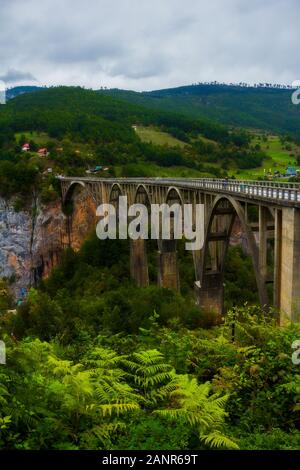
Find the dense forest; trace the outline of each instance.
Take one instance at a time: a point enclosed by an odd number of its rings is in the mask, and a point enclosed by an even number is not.
[[[220,84],[198,84],[174,88],[140,93],[121,90],[102,90],[101,92],[136,104],[163,111],[176,112],[197,119],[205,117],[226,125],[257,129],[264,129],[275,133],[288,134],[299,140],[300,136],[300,119],[299,106],[295,106],[291,99],[293,90],[270,85],[257,87]]]
[[[111,175],[115,175],[115,168],[119,167],[119,176],[152,176],[153,165],[159,168],[175,168],[179,177],[188,169],[194,171],[197,176],[227,177],[227,170],[231,168],[254,168],[261,164],[266,155],[257,145],[251,145],[250,137],[244,130],[233,130],[205,119],[196,119],[173,113],[152,110],[89,90],[69,87],[57,87],[19,95],[0,108],[0,193],[9,196],[18,193],[28,194],[28,189],[39,188],[47,199],[56,188],[53,175],[43,176],[43,171],[50,166],[56,174],[84,174],[87,169],[99,164],[109,166]],[[161,146],[141,141],[134,130],[134,125],[155,126],[186,144],[182,147]],[[36,152],[38,148],[39,133],[45,134],[44,143],[49,152],[49,157],[44,159],[38,158]],[[22,152],[21,143],[30,142],[30,152]]]
[[[245,84],[199,83],[169,89],[155,90],[148,92],[137,92],[119,89],[104,89],[98,90],[101,94],[108,95],[120,100],[153,110],[158,110],[162,112],[169,112],[186,116],[192,119],[209,119],[224,125],[265,130],[281,134],[289,134],[298,139],[300,138],[300,116],[298,107],[292,104],[291,97],[294,89],[287,87],[269,84],[257,84],[253,86]],[[41,90],[41,87],[28,86],[13,88],[7,91],[7,97],[10,99],[21,94]]]
[[[242,449],[300,449],[299,412],[299,385],[300,375],[291,360],[291,343],[300,335],[299,324],[279,329],[274,319],[256,306],[237,306],[228,310],[224,324],[218,324],[197,309],[188,294],[156,287],[138,288],[129,279],[127,241],[100,241],[92,236],[77,253],[67,250],[61,265],[36,289],[31,289],[28,298],[15,314],[9,312],[1,316],[1,328],[7,347],[7,366],[1,369],[0,446],[7,449]],[[236,280],[236,293],[242,302],[246,282],[252,287],[247,268]],[[12,305],[7,288],[2,281],[0,294],[2,312]]]

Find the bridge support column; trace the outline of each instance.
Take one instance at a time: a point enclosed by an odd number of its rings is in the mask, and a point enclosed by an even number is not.
[[[159,243],[158,262],[159,266],[158,273],[158,282],[161,287],[170,288],[174,289],[179,290],[179,277],[177,257],[176,244],[176,240],[161,240]]]
[[[274,251],[274,281],[273,302],[274,306],[278,309],[280,309],[280,304],[281,282],[281,274],[282,268],[281,270],[282,260],[282,211],[279,209],[275,209],[275,228]]]
[[[214,272],[218,270],[218,253],[219,255],[218,248],[218,242],[212,242],[214,243],[209,243],[209,248],[210,258],[211,268]],[[219,221],[217,217],[215,217],[212,222],[212,226],[211,228],[212,232],[218,232],[218,229]]]
[[[208,313],[214,313],[221,317],[224,311],[224,292],[223,277],[221,273],[207,273],[203,275],[202,285],[199,280],[195,284],[196,302],[200,309]]]
[[[267,275],[267,229],[268,211],[267,207],[259,206],[259,269],[262,280],[265,284]]]
[[[277,220],[276,233],[276,239],[277,253],[275,278],[277,281],[275,285],[278,290],[276,293],[277,302],[279,303],[279,308],[282,313],[281,324],[287,316],[290,321],[300,322],[300,209],[290,208],[282,208],[282,221]]]
[[[135,280],[138,286],[143,287],[148,286],[149,284],[148,265],[146,249],[146,244],[144,239],[139,239],[137,240],[130,240],[130,270],[131,278]]]
[[[200,279],[201,275],[201,267],[203,252],[203,250],[193,250],[192,253],[194,266],[195,272],[195,277],[196,279]]]

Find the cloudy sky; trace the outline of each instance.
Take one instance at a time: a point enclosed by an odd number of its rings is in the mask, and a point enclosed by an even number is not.
[[[289,84],[300,78],[300,0],[0,0],[0,78],[10,86],[18,84],[75,84],[93,88],[104,86],[140,90],[147,90],[170,87],[202,81],[253,82],[263,81]]]

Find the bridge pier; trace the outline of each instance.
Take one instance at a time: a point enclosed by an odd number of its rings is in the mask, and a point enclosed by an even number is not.
[[[267,235],[268,209],[264,206],[259,206],[259,269],[261,278],[263,283],[266,283],[267,275],[267,247],[268,233]]]
[[[131,278],[136,281],[137,285],[140,287],[144,287],[149,285],[148,263],[147,256],[145,240],[143,239],[138,239],[136,240],[130,240],[130,270]]]
[[[158,282],[159,286],[179,290],[179,277],[177,256],[176,245],[176,240],[159,240],[158,263]]]
[[[195,284],[196,302],[200,309],[208,313],[212,313],[216,314],[220,317],[224,312],[224,289],[223,278],[222,273],[215,273],[206,273],[203,277],[201,285],[200,281],[196,281]]]
[[[279,209],[275,209],[275,227],[274,250],[274,280],[273,303],[275,308],[280,309],[280,302],[281,280],[281,276],[282,268],[281,270],[282,258],[282,211]]]
[[[277,213],[276,234],[276,247],[277,249],[275,267],[276,271],[275,276],[276,301],[281,313],[281,323],[283,323],[286,317],[290,320],[296,322],[300,322],[300,230],[300,210],[295,208],[287,208],[282,208],[282,221],[280,215]]]

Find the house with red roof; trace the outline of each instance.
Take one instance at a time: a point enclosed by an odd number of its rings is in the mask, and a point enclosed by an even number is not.
[[[24,143],[22,146],[22,151],[26,151],[25,152],[30,150],[30,144],[28,143]]]

